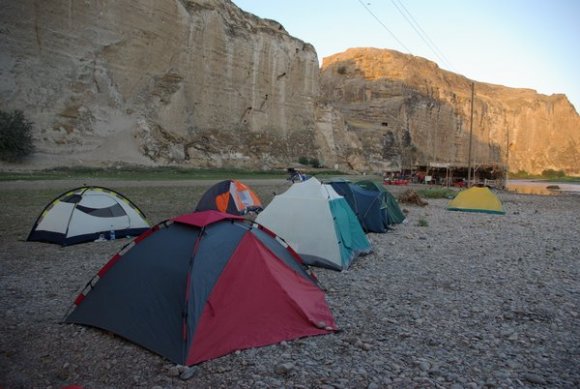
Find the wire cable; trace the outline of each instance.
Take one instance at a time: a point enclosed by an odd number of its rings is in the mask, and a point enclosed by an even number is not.
[[[398,38],[378,17],[372,12],[362,0],[358,0],[359,3],[376,19],[379,23],[401,46],[402,47],[407,51],[407,53],[411,54],[411,50],[405,46],[403,42],[400,40]]]
[[[390,0],[393,4],[401,14],[407,21],[419,36],[431,50],[442,63],[452,70],[454,70],[452,66],[445,55],[433,41],[409,11],[400,0],[396,0],[397,2],[396,4],[394,0]]]

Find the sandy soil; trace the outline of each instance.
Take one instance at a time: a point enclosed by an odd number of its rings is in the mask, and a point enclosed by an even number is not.
[[[175,365],[142,348],[98,329],[59,323],[82,287],[127,240],[97,242],[65,247],[24,241],[38,213],[56,195],[84,182],[50,181],[1,183],[0,190],[0,378],[0,388],[62,387],[73,383],[89,388],[230,388],[465,388],[522,387],[571,388],[580,386],[580,229],[579,225],[580,195],[536,196],[499,192],[507,215],[489,215],[446,211],[447,200],[430,200],[427,207],[401,205],[408,211],[408,221],[385,234],[369,234],[375,253],[359,259],[350,270],[340,273],[322,269],[315,269],[341,331],[337,334],[308,338],[234,353],[189,369]],[[144,210],[153,223],[192,210],[198,199],[211,182],[94,182],[121,191]],[[267,203],[274,194],[284,191],[288,184],[280,180],[248,181]]]

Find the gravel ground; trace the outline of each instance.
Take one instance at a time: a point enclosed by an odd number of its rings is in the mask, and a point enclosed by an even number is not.
[[[64,248],[53,245],[24,241],[37,215],[49,200],[78,182],[40,182],[2,183],[0,221],[0,388],[58,388],[76,383],[86,388],[417,388],[567,388],[580,387],[580,258],[579,195],[536,196],[499,192],[506,216],[445,211],[447,200],[430,200],[426,208],[402,205],[408,212],[408,222],[385,234],[369,234],[376,252],[358,260],[349,271],[340,273],[322,269],[315,269],[341,331],[331,335],[300,339],[266,347],[241,351],[191,368],[179,367],[140,347],[98,329],[59,323],[81,288],[127,240],[84,244]],[[143,209],[153,223],[191,210],[210,182],[162,182],[133,184],[111,182],[99,184],[120,190]],[[282,192],[287,184],[272,180],[250,182],[267,203],[274,192]]]

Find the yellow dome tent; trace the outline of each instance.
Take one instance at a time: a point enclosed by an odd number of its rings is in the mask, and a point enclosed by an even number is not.
[[[456,211],[475,212],[498,214],[505,214],[500,201],[493,192],[492,192],[486,187],[472,187],[472,188],[459,192],[457,196],[448,203],[448,210]]]

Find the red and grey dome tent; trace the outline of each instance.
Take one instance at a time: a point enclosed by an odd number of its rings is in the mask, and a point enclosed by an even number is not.
[[[322,290],[305,270],[300,258],[290,247],[268,230],[258,224],[236,216],[214,211],[206,211],[184,215],[161,223],[138,237],[112,258],[87,285],[77,298],[64,322],[88,325],[110,331],[161,355],[178,364],[191,365],[225,355],[236,350],[262,346],[300,337],[330,333],[336,330],[336,325]]]
[[[237,180],[229,179],[216,183],[203,194],[196,207],[196,211],[214,210],[224,212],[235,215],[243,215],[251,211],[255,212],[259,212],[263,209],[261,201],[252,189],[245,184]]]
[[[70,190],[60,195],[46,206],[37,219],[27,239],[29,241],[35,241],[60,244],[66,246],[96,240],[102,234],[108,238],[110,233],[114,231],[117,238],[129,236],[136,236],[147,230],[150,226],[142,212],[131,201],[121,194],[110,189],[94,186],[85,186]]]

